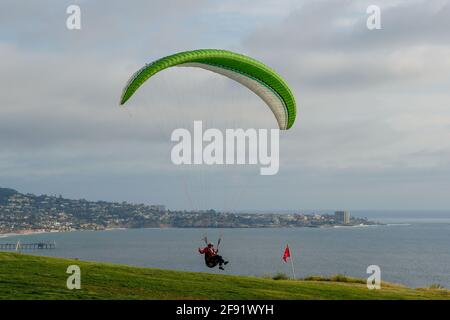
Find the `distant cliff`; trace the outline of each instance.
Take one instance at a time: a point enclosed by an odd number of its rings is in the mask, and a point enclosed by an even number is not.
[[[0,233],[7,233],[23,231],[61,231],[84,230],[101,230],[111,228],[137,228],[160,227],[195,228],[237,228],[298,227],[326,227],[340,225],[333,215],[325,214],[307,214],[297,213],[285,214],[273,213],[255,214],[220,212],[214,210],[196,211],[174,211],[166,210],[165,206],[159,205],[133,204],[125,202],[89,201],[82,199],[77,200],[67,199],[60,196],[25,194],[20,193],[12,189],[0,188]],[[347,225],[376,224],[365,219],[353,217]]]

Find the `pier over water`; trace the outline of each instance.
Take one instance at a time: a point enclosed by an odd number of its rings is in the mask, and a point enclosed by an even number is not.
[[[29,250],[48,249],[55,249],[56,247],[56,243],[46,242],[25,243],[21,243],[19,240],[17,243],[0,243],[0,250],[13,250],[17,251],[24,250]]]

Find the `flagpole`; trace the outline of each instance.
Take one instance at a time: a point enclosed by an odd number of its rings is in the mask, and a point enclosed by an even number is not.
[[[292,269],[293,277],[294,281],[296,278],[295,271],[293,261],[293,257],[291,251],[290,253],[291,256],[290,257]],[[292,250],[288,250],[290,251]]]

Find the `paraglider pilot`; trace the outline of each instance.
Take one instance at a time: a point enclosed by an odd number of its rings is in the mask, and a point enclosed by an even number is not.
[[[229,264],[228,263],[228,261],[223,261],[225,260],[221,257],[223,256],[218,255],[218,249],[215,249],[213,244],[208,242],[207,247],[198,249],[200,254],[204,254],[205,256],[205,262],[208,267],[212,268],[216,266],[218,264],[220,270],[224,270],[223,265]]]

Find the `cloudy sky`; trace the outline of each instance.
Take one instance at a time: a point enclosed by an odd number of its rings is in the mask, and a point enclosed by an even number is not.
[[[65,197],[166,204],[170,208],[213,208],[230,210],[261,209],[450,209],[450,12],[450,0],[332,1],[288,1],[274,0],[248,1],[179,0],[171,1],[26,1],[5,0],[0,5],[0,186],[38,194],[61,194]],[[230,80],[203,70],[176,67],[158,75],[131,99],[126,109],[119,108],[118,103],[122,88],[132,73],[146,63],[165,55],[198,48],[222,48],[250,55],[274,68],[292,87],[298,103],[298,118],[293,128],[281,135],[280,172],[274,176],[260,176],[258,166],[194,167],[172,165],[170,134],[174,128],[191,127],[194,119],[202,119],[211,127],[275,127],[276,123],[270,111],[258,97]],[[72,4],[80,5],[82,30],[72,32],[66,28],[66,8]],[[367,30],[368,5],[378,5],[381,9],[381,30]]]

